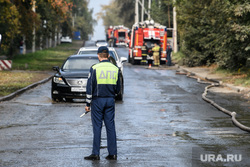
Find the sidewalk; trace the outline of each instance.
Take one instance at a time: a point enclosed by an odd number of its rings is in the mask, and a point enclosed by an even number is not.
[[[189,74],[196,77],[201,79],[202,80],[207,80],[215,82],[220,83],[221,86],[227,87],[231,89],[236,92],[244,94],[244,97],[250,100],[250,88],[241,86],[237,86],[233,84],[224,82],[224,80],[229,79],[228,77],[224,76],[221,74],[215,73],[213,68],[205,67],[192,67],[180,66],[177,64],[174,66],[170,66],[162,65],[159,67],[153,67],[150,69],[156,70],[160,70],[169,69],[176,70],[181,74],[185,75]]]
[[[250,100],[250,88],[245,87],[241,86],[236,86],[236,85],[224,82],[223,80],[228,79],[228,77],[224,76],[223,75],[214,73],[214,69],[206,67],[191,67],[179,66],[179,68],[182,72],[183,71],[187,73],[190,73],[194,75],[203,80],[207,80],[211,81],[216,82],[225,87],[227,87],[239,93],[245,94],[244,95],[244,97]]]

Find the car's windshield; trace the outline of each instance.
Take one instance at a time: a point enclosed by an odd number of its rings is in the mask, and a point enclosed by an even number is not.
[[[150,49],[154,47],[154,43],[157,43],[159,46],[160,40],[156,40],[150,39],[152,40],[145,40],[146,44],[147,42],[147,47]]]
[[[64,64],[62,68],[62,70],[89,70],[92,65],[98,63],[99,61],[97,57],[95,58],[81,58],[83,57],[79,58],[80,57],[76,58],[69,58]]]
[[[106,42],[106,40],[98,40],[95,42]]]
[[[119,39],[125,39],[125,32],[118,32]]]
[[[107,42],[98,42],[95,44],[107,44]]]
[[[90,54],[97,54],[97,50],[84,50],[82,52],[81,50],[78,54],[80,55],[85,54],[83,55]],[[114,51],[109,51],[109,55],[115,59],[115,61],[117,61],[117,57],[115,55]]]

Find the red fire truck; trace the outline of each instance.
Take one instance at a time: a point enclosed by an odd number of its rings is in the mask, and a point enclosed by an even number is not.
[[[122,25],[118,26],[113,26],[115,27],[110,26],[107,31],[107,41],[111,42],[112,43],[114,47],[119,46],[128,46],[129,44],[129,32],[130,32],[129,28],[126,27]]]
[[[150,50],[154,47],[154,43],[157,43],[160,47],[160,60],[161,64],[165,64],[167,59],[167,53],[166,55],[167,45],[167,29],[166,27],[154,22],[153,20],[148,20],[146,21],[134,24],[132,28],[131,37],[129,48],[129,62],[133,64],[140,64],[140,63],[142,59],[142,53],[141,48],[143,44],[143,42],[146,42],[149,50],[149,52],[153,52]]]
[[[106,34],[106,38],[107,42],[111,39],[113,39],[113,26],[111,26],[107,29]]]

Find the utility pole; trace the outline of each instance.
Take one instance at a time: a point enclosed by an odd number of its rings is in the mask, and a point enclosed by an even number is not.
[[[36,34],[35,29],[35,21],[33,24],[33,29],[32,36],[33,34],[32,45],[32,53],[35,52],[36,45],[35,44],[36,37],[35,34],[36,36],[35,32]],[[32,10],[35,14],[36,10],[35,7],[36,1],[33,1],[32,8]]]
[[[142,23],[144,20],[144,9],[145,11],[144,6],[144,0],[142,0],[142,5],[141,18]]]
[[[168,1],[168,28],[171,28],[170,19],[170,6]]]
[[[136,0],[135,3],[135,23],[138,23],[139,21],[139,7],[138,6],[139,0]]]
[[[144,4],[145,6],[145,0],[136,0],[135,3],[135,23],[138,23],[139,21],[139,2],[141,7],[142,7],[141,17],[141,21],[144,21],[144,14],[146,13],[148,16],[148,20],[152,19],[151,18],[150,14],[151,6],[151,0],[148,1],[148,10],[149,11],[145,10]]]
[[[178,52],[177,39],[177,28],[176,13],[176,8],[174,5],[173,12],[173,43],[174,41],[173,46],[174,53]],[[175,0],[174,0],[174,2],[175,4]]]
[[[151,6],[151,0],[149,0],[148,3],[148,20],[151,20],[151,14],[150,16]]]

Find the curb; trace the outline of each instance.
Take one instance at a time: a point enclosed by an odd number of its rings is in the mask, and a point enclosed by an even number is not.
[[[17,92],[14,92],[6,96],[0,97],[0,102],[2,101],[6,101],[10,100],[23,93],[27,90],[31,89],[41,84],[48,82],[53,76],[51,76],[45,79],[32,84],[25,87],[16,91]]]
[[[248,88],[240,87],[241,86],[236,86],[232,84],[224,83],[220,80],[215,79],[202,76],[195,72],[190,71],[184,67],[180,66],[176,66],[183,71],[184,71],[191,74],[192,75],[194,75],[201,79],[211,81],[217,83],[218,83],[222,86],[227,87],[231,89],[236,91],[237,92],[246,92],[250,91]]]

